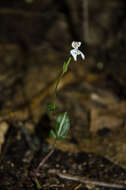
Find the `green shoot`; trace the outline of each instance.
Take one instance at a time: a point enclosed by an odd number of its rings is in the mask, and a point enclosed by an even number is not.
[[[50,136],[54,139],[54,143],[51,150],[50,151],[41,161],[35,171],[35,176],[37,177],[39,174],[39,170],[49,158],[53,153],[55,149],[56,144],[58,140],[62,140],[66,138],[68,134],[70,127],[70,120],[67,112],[63,112],[65,113],[58,114],[60,115],[56,117],[56,124],[54,128],[50,130]],[[61,72],[59,75],[58,80],[57,78],[56,85],[54,91],[52,103],[47,106],[47,111],[52,111],[56,114],[57,109],[58,111],[58,107],[56,105],[57,92],[58,90],[59,84],[61,80],[64,75],[68,70],[68,68],[72,58],[73,56],[74,61],[77,61],[77,56],[80,55],[81,55],[82,59],[85,59],[85,55],[79,50],[78,51],[79,46],[80,48],[81,42],[72,42],[72,47],[75,48],[71,50],[70,53],[72,56],[72,57],[70,56],[66,62],[64,62]],[[38,180],[37,182],[37,187],[38,185]]]

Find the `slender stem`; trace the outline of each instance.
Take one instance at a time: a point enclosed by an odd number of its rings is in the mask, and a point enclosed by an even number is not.
[[[55,107],[56,104],[56,98],[58,86],[64,74],[66,73],[71,60],[71,57],[69,57],[66,63],[64,63],[62,71],[59,76],[56,82],[56,86],[55,87],[54,92],[53,103]],[[55,149],[56,141],[57,143],[57,138],[56,138],[52,148],[48,154],[43,158],[35,170],[35,175],[36,177],[39,176],[39,172],[40,166],[41,168],[53,153]],[[38,184],[38,181],[37,182]]]
[[[56,139],[53,145],[53,146],[49,152],[41,161],[35,170],[35,176],[39,176],[39,172],[40,166],[41,168],[53,153],[55,149],[57,139]]]
[[[56,100],[57,90],[60,82],[62,78],[66,71],[63,70],[65,69],[63,69],[60,74],[56,82],[56,85],[54,91],[53,104],[56,105]],[[67,61],[67,68],[69,66],[71,59],[71,57],[69,57]]]
[[[52,150],[43,158],[45,159],[42,159],[35,171],[35,175],[38,176],[39,176],[38,170],[39,172],[40,167],[42,167],[46,161],[47,161],[54,151],[54,149],[50,149]]]
[[[54,91],[53,104],[56,105],[56,98],[58,86],[64,74],[63,71],[62,71],[59,76],[56,82],[55,90]]]

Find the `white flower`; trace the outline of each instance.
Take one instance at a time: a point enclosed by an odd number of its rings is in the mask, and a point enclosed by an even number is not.
[[[77,56],[80,55],[81,55],[82,59],[84,60],[85,59],[85,55],[79,50],[77,49],[81,46],[81,42],[77,42],[73,41],[72,43],[72,47],[75,48],[71,50],[70,53],[73,57],[76,62],[77,60]]]

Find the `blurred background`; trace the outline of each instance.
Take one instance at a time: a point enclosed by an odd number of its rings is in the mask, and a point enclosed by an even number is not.
[[[62,67],[63,62],[70,56],[71,45],[72,41],[81,41],[83,45],[79,48],[86,56],[85,62],[79,57],[77,64],[72,60],[69,71],[63,79],[61,84],[57,102],[61,110],[68,110],[71,117],[71,124],[73,133],[72,138],[77,140],[79,144],[80,150],[96,152],[103,155],[107,155],[111,160],[115,160],[125,166],[126,146],[125,134],[126,130],[126,123],[125,119],[126,113],[126,56],[125,50],[126,46],[126,0],[97,0],[93,1],[89,0],[64,0],[60,1],[56,0],[1,0],[0,3],[0,121],[27,121],[39,123],[45,111],[45,106],[51,102],[51,97],[57,77]]]

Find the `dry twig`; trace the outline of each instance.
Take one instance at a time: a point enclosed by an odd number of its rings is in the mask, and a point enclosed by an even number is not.
[[[125,185],[121,185],[112,183],[103,182],[91,180],[85,179],[85,177],[76,176],[72,176],[67,174],[63,174],[56,171],[51,171],[51,173],[53,173],[57,175],[59,177],[65,179],[79,182],[84,184],[88,184],[102,187],[105,187],[117,189],[126,189],[126,186]]]

